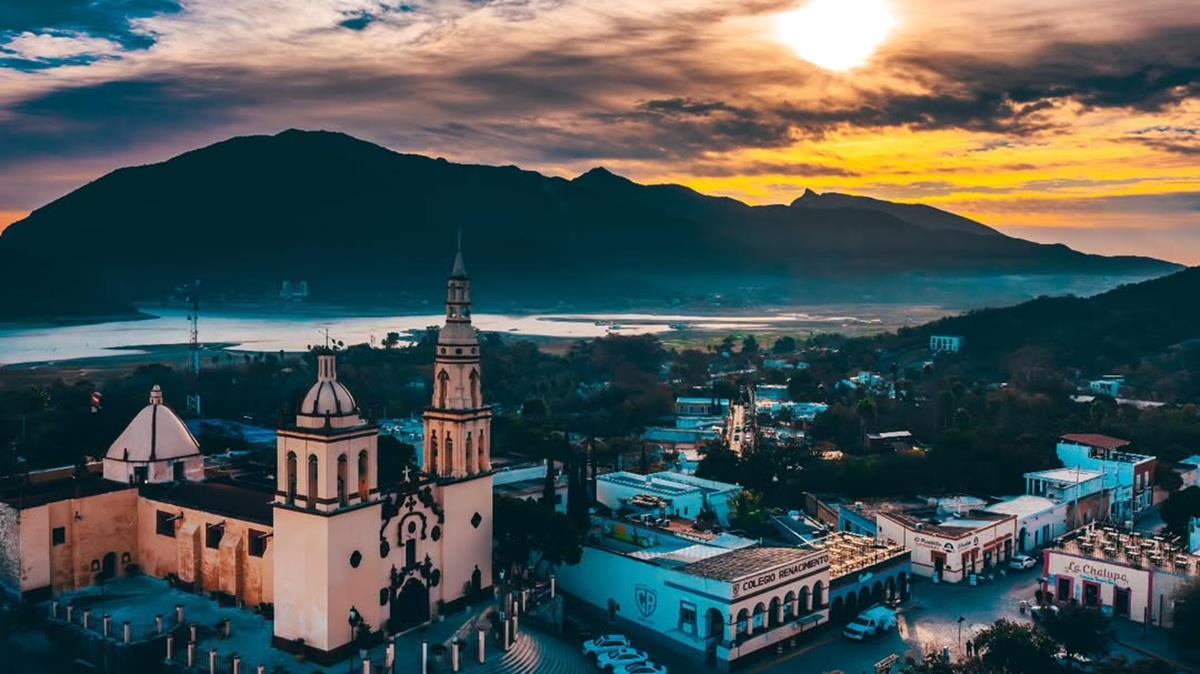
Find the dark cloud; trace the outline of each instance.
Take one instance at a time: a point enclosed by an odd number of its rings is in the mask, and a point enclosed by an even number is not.
[[[1189,156],[1200,155],[1200,129],[1192,127],[1157,126],[1138,130],[1130,134],[1128,139],[1156,150],[1169,153]]]

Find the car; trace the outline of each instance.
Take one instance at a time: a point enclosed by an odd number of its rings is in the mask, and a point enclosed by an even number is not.
[[[1030,609],[1030,614],[1032,619],[1037,622],[1043,622],[1057,616],[1059,612],[1059,608],[1051,603],[1043,606],[1035,606]]]
[[[1018,554],[1013,556],[1008,565],[1010,569],[1018,570],[1022,570],[1034,568],[1038,564],[1038,560],[1036,558],[1022,554]]]
[[[1078,671],[1087,671],[1091,669],[1093,665],[1092,659],[1082,654],[1069,654],[1064,650],[1060,649],[1053,657],[1062,666]]]
[[[583,654],[594,658],[606,652],[623,648],[627,648],[631,646],[631,642],[626,636],[619,634],[606,634],[584,642],[582,648]]]
[[[856,640],[862,640],[896,628],[897,622],[895,611],[882,606],[876,606],[862,612],[844,628],[843,635],[848,638]]]
[[[667,667],[650,661],[645,661],[626,665],[623,669],[617,670],[622,674],[667,674]]]
[[[596,661],[598,666],[603,670],[610,672],[616,672],[620,668],[624,668],[631,664],[635,664],[645,662],[649,660],[649,656],[646,652],[630,647],[624,647],[603,652],[599,654]]]

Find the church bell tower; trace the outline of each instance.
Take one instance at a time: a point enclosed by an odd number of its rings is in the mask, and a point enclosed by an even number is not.
[[[447,524],[441,543],[443,554],[444,602],[455,601],[491,586],[492,521],[491,408],[483,402],[479,342],[471,320],[471,284],[464,265],[460,238],[459,247],[447,285],[445,326],[440,330],[434,367],[432,401],[424,412],[423,470],[438,482],[438,499],[445,512]]]

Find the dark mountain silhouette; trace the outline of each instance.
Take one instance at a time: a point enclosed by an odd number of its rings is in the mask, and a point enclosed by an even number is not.
[[[1200,267],[1193,267],[1161,278],[1125,285],[1092,297],[1042,297],[1010,307],[979,310],[902,330],[895,336],[880,337],[887,347],[898,348],[926,345],[931,334],[965,336],[963,356],[983,365],[1002,368],[1006,357],[1021,349],[1042,349],[1059,365],[1083,368],[1092,375],[1124,366],[1134,366],[1145,357],[1160,354],[1177,345],[1200,338],[1200,314],[1186,309],[1200,302]]]
[[[433,299],[448,268],[456,230],[463,228],[469,269],[479,279],[479,298],[518,307],[562,303],[608,307],[703,298],[706,294],[743,295],[751,302],[938,301],[964,293],[981,302],[1001,291],[1028,298],[1050,287],[1104,289],[1122,280],[1160,275],[1178,267],[1148,258],[1095,256],[1009,237],[980,224],[937,209],[834,194],[807,193],[790,205],[752,206],[673,185],[640,185],[598,167],[572,180],[506,167],[468,165],[398,153],[339,133],[291,131],[272,136],[239,137],[184,154],[160,164],[119,169],[39,209],[0,235],[0,282],[17,291],[0,294],[0,319],[118,312],[138,301],[154,301],[191,279],[201,279],[209,298],[264,299],[285,279],[308,280],[314,300],[396,306]]]

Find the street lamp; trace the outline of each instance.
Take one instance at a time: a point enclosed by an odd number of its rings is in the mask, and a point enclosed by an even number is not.
[[[965,618],[963,616],[959,616],[957,620],[958,632],[958,647],[960,654],[960,658],[962,655],[962,625],[965,621]]]

